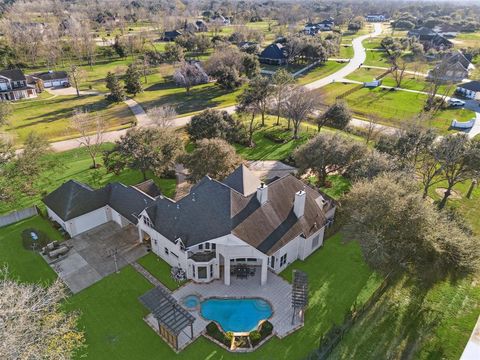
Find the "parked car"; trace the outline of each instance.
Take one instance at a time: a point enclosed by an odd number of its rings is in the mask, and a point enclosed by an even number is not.
[[[451,98],[448,102],[449,107],[463,107],[465,104],[465,102],[461,100],[453,98]]]

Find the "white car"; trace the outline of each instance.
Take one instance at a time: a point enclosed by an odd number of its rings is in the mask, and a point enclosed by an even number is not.
[[[448,99],[448,103],[450,107],[463,107],[465,104],[465,102],[461,100],[453,98],[452,97],[449,101]]]

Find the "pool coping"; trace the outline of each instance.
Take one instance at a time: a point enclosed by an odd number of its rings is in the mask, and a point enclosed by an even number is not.
[[[231,332],[235,336],[247,336],[253,331],[258,331],[259,326],[264,322],[272,318],[275,311],[272,303],[268,300],[264,298],[260,297],[230,297],[226,296],[224,297],[214,296],[206,298],[196,294],[192,294],[185,296],[182,300],[187,297],[192,295],[196,295],[200,298],[200,303],[195,310],[198,311],[200,317],[206,321],[214,322],[225,334]],[[248,332],[241,332],[225,331],[221,325],[217,321],[205,318],[202,314],[200,310],[201,310],[201,302],[211,299],[226,300],[238,300],[255,299],[259,299],[265,301],[270,307],[271,311],[271,315],[267,318],[259,321],[254,329]],[[274,333],[272,330],[272,334]]]

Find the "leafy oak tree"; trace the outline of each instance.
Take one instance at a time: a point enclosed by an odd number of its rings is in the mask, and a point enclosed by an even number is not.
[[[194,183],[198,181],[207,175],[215,179],[220,180],[224,179],[227,176],[241,163],[241,159],[236,153],[235,148],[222,139],[216,138],[211,139],[202,139],[196,142],[196,147],[193,152],[182,157],[182,161],[184,165],[189,171],[187,178],[188,181]]]
[[[151,171],[157,176],[162,176],[164,173],[173,169],[177,158],[183,152],[183,144],[182,140],[173,130],[154,128],[142,128],[128,131],[126,134],[116,141],[113,149],[104,153],[104,164],[109,172],[118,173],[127,167],[141,172],[144,180],[148,179],[146,175],[147,171]]]
[[[136,65],[137,64],[131,63],[133,64],[129,64],[125,75],[125,82],[126,92],[133,95],[134,96],[139,93],[143,92],[143,87],[141,81],[141,74]]]
[[[362,158],[368,149],[364,144],[337,134],[325,133],[327,134],[319,134],[297,149],[294,154],[294,158],[300,173],[304,173],[310,169],[318,178],[319,182],[319,186],[325,186],[327,177],[331,173],[343,171],[355,161]]]
[[[320,132],[323,126],[329,126],[338,129],[342,130],[346,128],[351,120],[352,116],[351,112],[347,104],[343,101],[338,101],[329,107],[326,112],[318,117],[317,120],[318,131]]]

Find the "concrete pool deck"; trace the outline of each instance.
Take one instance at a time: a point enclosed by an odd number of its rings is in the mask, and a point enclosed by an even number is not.
[[[302,327],[303,323],[297,317],[294,324],[292,325],[293,308],[291,307],[292,285],[276,274],[269,272],[267,282],[264,286],[260,286],[260,275],[257,271],[255,276],[244,279],[239,279],[232,277],[230,286],[225,285],[222,279],[213,281],[206,284],[199,284],[190,282],[173,292],[172,295],[181,305],[183,300],[186,296],[194,294],[201,297],[201,301],[208,298],[261,298],[269,302],[272,307],[273,313],[269,320],[273,325],[273,332],[277,337],[282,338],[288,335],[292,332]],[[199,309],[189,311],[195,318],[193,325],[193,339],[190,339],[189,329],[185,329],[187,333],[181,333],[178,338],[179,351],[183,349],[200,336],[205,330],[206,326],[210,321],[203,318],[200,314]],[[158,331],[156,321],[150,313],[145,319],[149,326]]]

